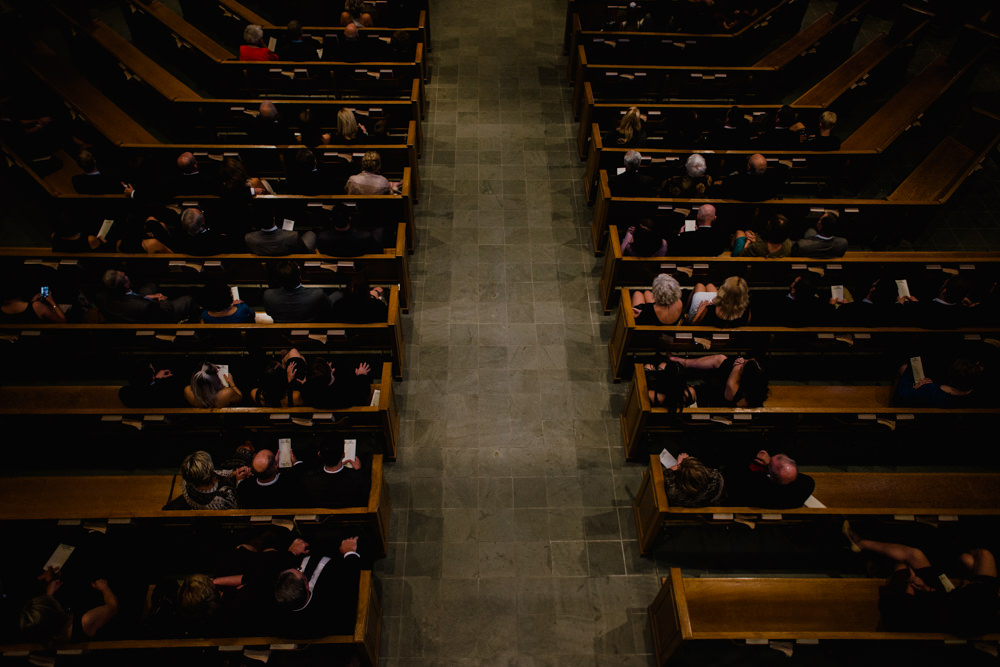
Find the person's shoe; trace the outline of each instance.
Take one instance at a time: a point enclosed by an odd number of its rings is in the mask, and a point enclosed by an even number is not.
[[[842,532],[848,541],[849,542],[851,551],[855,553],[859,553],[863,550],[857,543],[855,539],[858,536],[852,531],[849,520],[845,519],[842,524]]]

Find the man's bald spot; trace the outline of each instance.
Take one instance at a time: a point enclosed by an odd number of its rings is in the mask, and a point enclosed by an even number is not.
[[[262,118],[266,120],[272,120],[277,117],[278,113],[274,104],[269,101],[263,101],[259,107],[259,113]]]
[[[704,204],[699,207],[697,218],[697,223],[705,225],[710,225],[716,218],[716,210],[714,206],[710,204]]]
[[[197,161],[192,152],[183,152],[178,156],[176,164],[181,171],[187,173],[194,171],[197,166]]]
[[[252,465],[253,470],[256,474],[260,475],[268,472],[273,466],[275,459],[274,453],[270,450],[265,449],[259,451],[254,457]]]
[[[756,174],[763,174],[767,168],[767,162],[765,157],[761,154],[757,153],[750,156],[748,160],[748,166],[751,171]]]
[[[347,24],[344,28],[344,34],[345,38],[350,39],[357,39],[359,32],[358,28],[356,24],[352,22]]]
[[[797,477],[797,466],[794,460],[783,454],[775,454],[771,459],[769,467],[771,474],[778,483],[784,485],[794,482]]]

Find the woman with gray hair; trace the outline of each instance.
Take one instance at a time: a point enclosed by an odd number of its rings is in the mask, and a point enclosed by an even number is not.
[[[249,24],[244,28],[243,36],[244,44],[240,46],[240,61],[271,61],[278,60],[278,55],[264,46],[264,33],[261,25]]]
[[[243,399],[242,392],[236,387],[233,377],[229,373],[223,374],[215,364],[204,362],[200,368],[192,374],[189,386],[184,388],[184,397],[191,406],[199,408],[225,408],[239,403]]]
[[[666,189],[671,197],[703,197],[714,182],[712,178],[707,172],[707,164],[705,158],[701,155],[696,153],[689,156],[685,164],[684,174],[673,177],[668,181]]]
[[[182,462],[180,472],[184,482],[183,497],[192,510],[211,510],[234,509],[238,507],[235,490],[237,481],[249,476],[250,472],[248,466],[235,470],[216,470],[211,455],[205,451],[197,451],[186,456]]]
[[[637,325],[649,325],[656,326],[677,324],[683,315],[683,307],[681,297],[681,287],[675,278],[669,274],[661,273],[654,279],[651,290],[637,291],[633,294],[632,300],[633,312]]]

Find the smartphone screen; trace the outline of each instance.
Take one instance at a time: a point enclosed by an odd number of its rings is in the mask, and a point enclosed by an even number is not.
[[[41,296],[44,298],[48,297],[50,293],[50,289],[49,286],[42,286],[40,289]]]

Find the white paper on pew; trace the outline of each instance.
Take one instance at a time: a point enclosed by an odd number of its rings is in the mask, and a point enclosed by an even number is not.
[[[267,663],[270,656],[270,651],[266,649],[254,649],[246,648],[243,652],[244,657],[256,661]]]
[[[324,48],[320,48],[315,50],[319,59],[323,58]]]
[[[794,645],[791,641],[772,641],[768,643],[771,648],[778,651],[790,658],[792,657]]]
[[[230,289],[232,298],[234,302],[239,301],[240,297],[238,286],[233,285]]]
[[[141,420],[129,419],[122,419],[121,422],[124,425],[130,426],[137,429],[141,431],[143,427],[143,423]]]
[[[260,324],[273,324],[273,318],[267,314],[263,312],[255,312],[255,323]]]
[[[825,508],[826,506],[819,500],[814,496],[810,495],[804,503],[804,507],[815,508]]]
[[[305,418],[292,417],[290,422],[298,426],[309,427],[313,427],[313,422],[311,419]]]
[[[282,223],[282,229],[285,231],[294,231],[294,221],[286,218]]]
[[[349,463],[356,458],[357,450],[356,439],[345,439],[344,444],[344,455],[343,462],[345,462],[346,467],[353,468],[353,464]]]
[[[47,570],[51,568],[55,570],[61,570],[75,549],[74,545],[59,544],[50,556],[43,567],[43,571]]]
[[[291,445],[291,438],[281,438],[278,440],[279,456],[279,468],[290,468],[293,466]]]
[[[620,175],[624,173],[625,172],[625,168],[624,167],[620,167],[616,169],[616,175]]]
[[[110,219],[104,219],[97,235],[101,240],[106,240],[107,235],[114,224],[114,220]]]
[[[251,522],[271,522],[273,516],[267,515],[254,515],[250,517]],[[228,649],[231,650],[240,650],[238,649]],[[222,650],[222,647],[219,649]]]
[[[900,279],[895,281],[897,288],[898,292],[898,296],[903,297],[909,297],[910,293],[906,279]]]
[[[677,464],[677,460],[665,447],[661,452],[659,456],[662,465],[667,469],[671,468]]]
[[[915,385],[916,383],[922,382],[925,378],[922,362],[922,358],[919,356],[909,358]]]
[[[370,407],[378,407],[380,400],[380,393],[381,395],[380,389],[376,389],[373,391],[372,398],[370,403]]]

